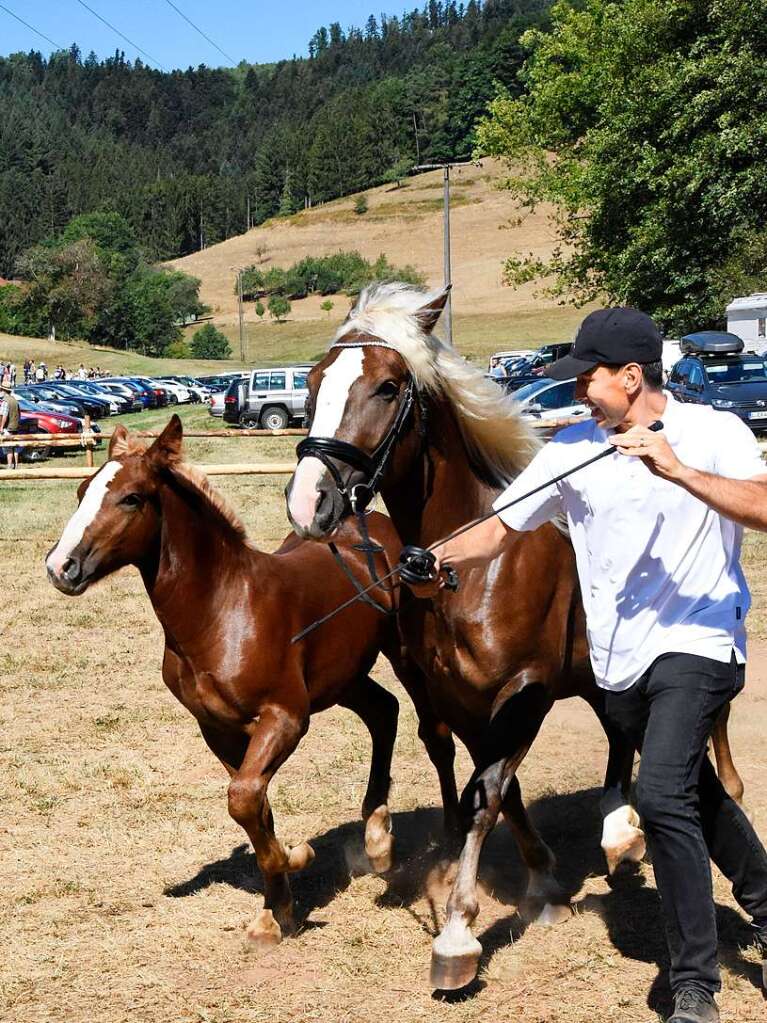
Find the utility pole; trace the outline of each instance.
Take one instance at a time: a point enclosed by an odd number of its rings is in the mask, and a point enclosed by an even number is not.
[[[463,161],[434,164],[417,165],[411,169],[415,171],[421,171],[442,169],[443,173],[443,265],[444,287],[448,288],[452,285],[451,264],[450,219],[450,168],[477,164],[477,161],[465,160]],[[452,326],[452,295],[449,291],[443,315],[446,339],[452,345],[453,341]]]
[[[248,194],[247,201],[247,230],[250,230],[251,226],[251,208],[250,197]]]
[[[420,144],[419,139],[416,113],[417,112],[413,111],[413,118],[415,141],[416,146],[417,164],[420,164]]]
[[[242,362],[245,363],[244,323],[243,308],[242,268],[238,268],[238,308],[239,330],[240,356]]]

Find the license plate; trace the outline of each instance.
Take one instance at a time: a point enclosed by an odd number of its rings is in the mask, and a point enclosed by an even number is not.
[[[749,412],[749,419],[767,419],[767,410],[762,411],[753,411]]]

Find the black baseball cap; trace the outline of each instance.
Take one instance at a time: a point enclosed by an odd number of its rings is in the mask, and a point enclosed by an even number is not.
[[[570,354],[550,364],[545,371],[546,376],[556,380],[567,380],[586,372],[600,364],[620,366],[630,363],[646,364],[658,361],[662,358],[662,337],[651,317],[639,310],[627,307],[613,307],[592,312],[584,319],[578,330]]]

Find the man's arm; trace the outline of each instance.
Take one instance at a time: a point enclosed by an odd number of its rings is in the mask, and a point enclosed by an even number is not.
[[[640,457],[653,473],[682,487],[718,513],[745,527],[767,532],[767,473],[755,475],[749,479],[735,479],[695,469],[683,464],[678,458],[662,433],[654,433],[644,427],[636,426],[624,433],[613,435],[610,440],[622,454]]]

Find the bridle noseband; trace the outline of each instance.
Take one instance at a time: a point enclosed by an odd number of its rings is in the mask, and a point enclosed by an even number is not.
[[[415,404],[419,406],[423,433],[425,418],[425,409],[412,373],[408,373],[405,391],[395,418],[386,434],[370,456],[354,445],[331,437],[306,436],[297,446],[296,451],[299,461],[305,457],[313,457],[322,462],[332,477],[339,493],[348,504],[351,511],[355,513],[363,512],[378,492],[383,474],[393,449],[402,434]],[[360,347],[380,347],[395,351],[394,347],[379,339],[371,336],[362,336],[351,341],[338,342],[330,346],[330,350]],[[363,474],[365,480],[350,486],[344,483],[334,461],[342,463]]]

